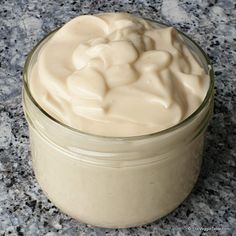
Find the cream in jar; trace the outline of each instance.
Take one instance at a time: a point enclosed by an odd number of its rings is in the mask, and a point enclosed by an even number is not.
[[[205,131],[212,112],[213,90],[213,80],[212,73],[209,69],[210,64],[206,56],[197,44],[183,34],[163,24],[149,21],[125,13],[107,13],[91,16],[79,16],[46,37],[30,54],[25,65],[23,99],[24,110],[29,126],[32,160],[36,177],[43,191],[54,204],[68,215],[83,222],[103,227],[118,228],[130,227],[152,222],[174,210],[190,193],[197,179],[201,164]]]

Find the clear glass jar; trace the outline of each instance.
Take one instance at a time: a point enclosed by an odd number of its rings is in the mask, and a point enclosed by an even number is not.
[[[106,137],[88,134],[69,127],[50,116],[34,99],[29,88],[30,72],[42,47],[54,33],[54,31],[44,38],[32,51],[27,59],[24,70],[23,104],[25,115],[29,125],[32,161],[36,177],[43,191],[54,204],[64,212],[74,218],[90,224],[103,227],[122,228],[136,226],[151,222],[167,214],[176,208],[190,193],[198,177],[201,165],[204,140],[204,134],[213,110],[213,93],[214,81],[212,68],[206,55],[200,47],[186,35],[179,32],[197,59],[209,74],[210,78],[210,85],[206,97],[198,109],[190,116],[179,124],[160,132],[142,136],[118,138],[114,137]],[[160,26],[165,27],[163,23],[156,23]]]

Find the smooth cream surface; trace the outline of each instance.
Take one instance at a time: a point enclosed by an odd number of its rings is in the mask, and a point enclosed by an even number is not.
[[[65,124],[85,132],[107,136],[134,136],[151,133],[163,130],[177,124],[194,112],[201,104],[206,94],[209,84],[209,77],[193,56],[181,37],[173,27],[162,28],[152,23],[125,13],[104,13],[106,14],[80,16],[67,23],[53,35],[42,49],[33,68],[30,83],[30,88],[35,99],[49,114]]]

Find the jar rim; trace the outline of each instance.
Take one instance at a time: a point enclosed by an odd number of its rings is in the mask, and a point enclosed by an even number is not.
[[[46,110],[44,110],[34,98],[29,88],[28,71],[29,66],[35,52],[40,45],[62,27],[59,27],[49,33],[40,40],[33,48],[28,55],[25,63],[23,69],[23,84],[24,88],[28,95],[30,99],[37,108],[41,112],[48,118],[55,123],[73,132],[75,132],[86,137],[93,137],[98,139],[120,141],[120,140],[125,141],[144,140],[142,139],[152,138],[163,135],[168,134],[178,129],[179,129],[188,124],[203,110],[208,103],[212,96],[214,91],[214,74],[213,67],[211,63],[209,58],[202,48],[191,38],[187,35],[181,31],[175,28],[180,35],[187,39],[197,48],[204,58],[206,62],[208,68],[208,72],[210,81],[208,89],[206,95],[204,99],[198,108],[189,116],[183,120],[179,123],[166,129],[159,131],[151,133],[134,136],[123,136],[125,137],[120,136],[116,137],[117,136],[105,136],[96,134],[88,133],[72,127],[58,120],[54,117],[49,114]],[[170,25],[159,21],[146,18],[142,18],[154,23],[156,23],[162,26],[169,27],[174,27]]]

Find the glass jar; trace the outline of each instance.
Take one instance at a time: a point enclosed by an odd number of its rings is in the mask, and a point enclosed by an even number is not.
[[[197,180],[201,168],[204,134],[213,110],[213,90],[214,84],[213,71],[207,56],[199,46],[187,36],[179,31],[184,40],[196,58],[210,76],[210,84],[206,97],[198,109],[186,119],[180,123],[163,131],[151,134],[133,137],[106,137],[88,134],[72,128],[58,121],[41,108],[32,95],[29,86],[32,67],[35,63],[42,47],[55,32],[54,31],[44,38],[32,51],[27,59],[24,70],[23,104],[25,115],[29,125],[32,161],[35,175],[43,191],[54,204],[65,213],[78,220],[97,226],[115,228],[122,228],[136,226],[151,222],[167,214],[173,210],[188,196]],[[167,27],[161,23],[155,23],[162,27]]]

